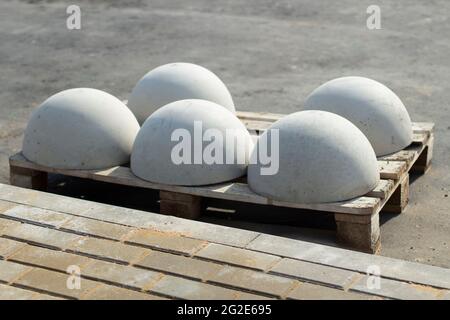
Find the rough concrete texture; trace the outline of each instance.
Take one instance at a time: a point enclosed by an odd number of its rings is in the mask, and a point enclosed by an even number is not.
[[[176,101],[187,99],[201,99],[214,102],[228,109],[233,112],[235,112],[234,104],[230,93],[223,82],[212,72],[200,66],[189,63],[170,63],[158,67],[148,72],[136,85],[133,89],[128,100],[128,105],[141,124],[154,112],[159,108]]]
[[[127,98],[136,82],[150,69],[174,61],[189,61],[203,66],[217,73],[230,91],[238,110],[264,111],[288,113],[298,111],[309,93],[321,84],[333,78],[351,75],[360,75],[375,79],[387,85],[402,99],[413,121],[435,121],[436,133],[433,167],[425,176],[412,179],[410,203],[404,215],[381,215],[382,255],[450,267],[450,200],[448,196],[450,189],[449,153],[450,149],[450,115],[448,111],[450,92],[446,87],[450,80],[449,44],[450,24],[448,15],[450,3],[445,0],[377,1],[381,9],[381,30],[368,30],[366,26],[367,8],[373,1],[342,0],[338,4],[325,1],[253,0],[244,1],[178,0],[169,2],[162,0],[149,1],[123,0],[76,1],[82,8],[82,30],[66,30],[66,6],[74,3],[63,1],[13,0],[0,2],[0,96],[1,102],[0,125],[0,181],[8,182],[8,156],[20,150],[25,126],[32,110],[52,94],[70,87],[93,87],[107,91],[119,97]],[[96,185],[91,191],[84,186],[71,184],[73,189],[64,192],[93,199],[130,201],[130,196],[114,192],[114,188]],[[300,237],[305,235],[289,225],[286,235]],[[308,240],[319,241],[318,231],[308,233]],[[265,225],[265,232],[274,232],[274,227]],[[249,219],[255,219],[255,214],[249,214]],[[245,227],[256,229],[256,224]],[[98,194],[103,190],[111,193]]]
[[[251,157],[259,160],[249,165],[247,176],[249,187],[255,192],[271,199],[297,203],[319,203],[343,201],[364,195],[375,188],[379,182],[380,177],[376,155],[367,137],[352,123],[346,119],[333,113],[316,110],[308,110],[290,114],[275,122],[259,139]],[[255,154],[261,154],[260,149],[267,147],[272,156],[280,164],[267,166],[266,161]],[[279,162],[273,155],[279,153]]]
[[[192,186],[219,183],[235,179],[246,174],[249,157],[254,145],[251,137],[245,126],[231,111],[220,105],[210,101],[195,99],[186,99],[170,103],[155,111],[145,122],[137,135],[132,149],[130,166],[133,173],[142,179],[157,183]]]
[[[321,110],[335,113],[349,120],[359,128],[367,137],[371,143],[377,155],[382,156],[399,151],[410,145],[412,141],[413,133],[410,117],[404,105],[395,93],[384,85],[374,80],[368,78],[351,76],[349,77],[343,77],[331,80],[323,84],[312,92],[307,98],[305,102],[305,110]]]
[[[25,131],[23,142],[23,154],[28,160],[47,167],[70,169],[101,169],[128,163],[131,155],[132,146],[140,127],[135,117],[125,104],[109,93],[99,90],[88,88],[74,88],[59,92],[45,100],[32,115]]]

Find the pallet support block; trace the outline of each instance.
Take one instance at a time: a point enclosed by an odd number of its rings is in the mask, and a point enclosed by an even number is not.
[[[433,154],[434,136],[433,132],[431,134],[427,143],[427,144],[422,152],[414,164],[411,169],[411,172],[421,174],[425,174],[431,167],[431,162]]]
[[[406,207],[409,201],[409,174],[405,174],[402,178],[399,185],[388,201],[383,208],[383,212],[396,213],[402,213]]]
[[[164,191],[160,191],[160,213],[188,219],[195,219],[199,217],[202,211],[202,197],[191,195],[173,192]]]
[[[337,228],[337,240],[344,246],[354,250],[357,250],[369,253],[377,253],[381,250],[380,237],[379,214],[377,213],[370,215],[356,215],[335,213],[334,215]]]
[[[25,168],[10,166],[10,184],[16,186],[26,188],[39,190],[44,191],[47,189],[47,183],[48,173],[44,172]]]

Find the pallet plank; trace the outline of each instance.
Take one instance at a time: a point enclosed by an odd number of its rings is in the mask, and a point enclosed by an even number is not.
[[[394,153],[390,155],[380,157],[378,160],[391,161],[403,161],[407,163],[408,166],[415,158],[417,153],[420,149],[420,146],[415,146],[414,149],[402,150],[398,152]]]
[[[402,175],[407,172],[407,166],[405,162],[401,161],[389,161],[379,160],[378,162],[380,173],[380,177],[383,179],[388,179],[399,180]]]
[[[395,184],[393,180],[389,179],[387,180],[381,179],[379,183],[373,190],[366,194],[366,196],[377,198],[384,199],[391,193],[393,189]]]

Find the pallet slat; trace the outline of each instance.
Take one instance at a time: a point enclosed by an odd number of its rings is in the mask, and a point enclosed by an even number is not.
[[[390,193],[393,189],[395,184],[393,180],[390,179],[388,180],[381,179],[377,187],[367,194],[367,196],[383,199],[387,198]]]
[[[391,179],[398,180],[401,176],[403,174],[407,171],[407,165],[405,162],[401,161],[389,161],[379,160],[378,162],[380,173],[380,178],[383,179]]]

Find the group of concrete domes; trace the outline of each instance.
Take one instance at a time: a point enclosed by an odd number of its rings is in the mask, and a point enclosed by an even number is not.
[[[44,166],[63,169],[102,169],[129,163],[133,173],[138,177],[151,182],[176,185],[206,185],[228,181],[247,174],[249,187],[255,192],[275,200],[305,203],[342,201],[366,194],[379,183],[377,157],[396,152],[412,143],[412,126],[407,110],[397,95],[381,83],[362,77],[345,77],[332,80],[320,86],[309,95],[300,111],[286,116],[276,122],[255,142],[244,125],[236,116],[232,96],[222,81],[212,72],[197,65],[186,63],[172,63],[150,70],[135,86],[126,105],[114,96],[96,89],[80,88],[65,90],[50,97],[35,110],[26,128],[22,152],[28,160]],[[227,139],[219,150],[224,155],[231,155],[231,161],[224,163],[197,161],[182,163],[173,160],[174,148],[180,140],[173,136],[178,128],[196,136],[199,122],[205,135],[209,128],[226,136],[227,130],[234,130],[245,149],[245,160],[239,159],[233,142]],[[262,142],[272,141],[267,137],[273,129],[277,129],[279,142],[277,172],[272,174],[261,174],[267,163],[249,161]],[[192,148],[199,142],[204,149],[215,139],[193,141]]]

